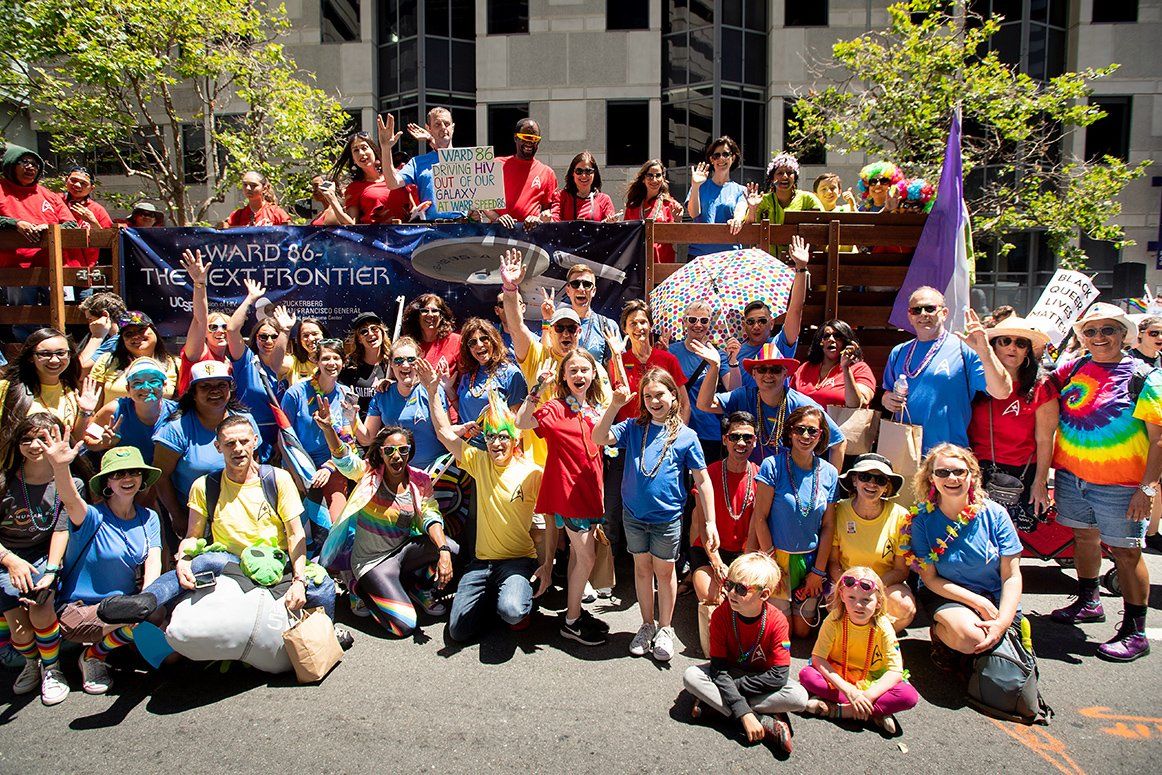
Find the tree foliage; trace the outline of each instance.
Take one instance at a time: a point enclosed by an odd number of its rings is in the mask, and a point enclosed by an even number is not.
[[[146,181],[150,192],[169,207],[171,222],[186,224],[202,220],[211,204],[222,199],[246,171],[254,169],[279,182],[285,193],[305,190],[308,176],[326,166],[321,155],[330,151],[347,118],[336,101],[311,83],[313,76],[300,72],[279,41],[289,28],[284,7],[253,0],[89,0],[14,0],[0,7],[0,56],[11,60],[0,64],[0,88],[25,97],[40,129],[52,134],[54,150],[67,156],[93,152],[116,159],[125,174]]]
[[[1083,267],[1087,258],[1078,243],[1078,233],[1122,246],[1130,244],[1116,220],[1121,209],[1116,197],[1131,180],[1143,174],[1150,161],[1132,166],[1108,156],[1096,161],[1073,158],[1065,149],[1069,133],[1105,117],[1104,110],[1087,102],[1092,81],[1112,74],[1119,65],[1064,73],[1047,81],[1036,80],[1004,63],[987,45],[1000,28],[1000,18],[957,13],[957,4],[941,0],[906,0],[888,7],[889,27],[834,44],[831,61],[815,63],[816,77],[834,84],[799,95],[791,144],[825,143],[827,149],[893,160],[910,175],[934,180],[939,176],[952,110],[960,104],[964,123],[963,156],[968,204],[977,239],[994,240],[1008,251],[1005,235],[1025,229],[1045,230],[1051,250],[1063,266]]]

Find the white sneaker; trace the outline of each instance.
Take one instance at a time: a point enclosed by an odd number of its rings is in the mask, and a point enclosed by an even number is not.
[[[349,596],[349,604],[351,612],[356,616],[363,618],[369,617],[371,616],[371,612],[361,598],[352,593]]]
[[[61,703],[66,699],[70,691],[68,684],[62,671],[58,664],[42,670],[41,685],[41,700],[44,705],[51,706]]]
[[[672,627],[660,627],[653,639],[652,655],[656,660],[667,662],[672,658],[674,650],[674,631]]]
[[[612,587],[604,587],[596,589],[597,599],[608,600],[612,599]]]
[[[587,604],[595,602],[597,598],[597,591],[591,586],[589,582],[586,582],[583,593],[582,602]]]
[[[40,684],[41,679],[40,672],[40,665],[39,660],[25,660],[25,664],[12,687],[13,694],[18,695],[23,695],[28,694],[36,690]]]
[[[648,622],[642,624],[632,641],[629,647],[629,653],[634,656],[643,656],[650,648],[656,632],[655,624],[652,622]]]
[[[112,681],[107,664],[103,660],[95,659],[85,659],[83,650],[78,659],[78,664],[81,670],[83,691],[87,694],[94,695],[105,694],[110,688]]]

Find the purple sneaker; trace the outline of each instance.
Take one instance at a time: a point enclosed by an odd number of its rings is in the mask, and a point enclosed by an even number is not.
[[[1100,598],[1085,599],[1078,597],[1070,605],[1053,611],[1049,617],[1055,622],[1070,624],[1083,623],[1104,622],[1106,619]]]
[[[1131,662],[1150,653],[1150,647],[1148,639],[1144,632],[1131,622],[1123,621],[1119,626],[1117,633],[1113,639],[1102,644],[1098,647],[1098,656],[1108,661],[1123,662]]]

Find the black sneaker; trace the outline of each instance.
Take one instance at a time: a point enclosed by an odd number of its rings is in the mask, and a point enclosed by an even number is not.
[[[587,618],[583,615],[570,625],[563,616],[560,633],[563,637],[568,638],[587,646],[599,646],[605,644],[607,640],[607,634],[596,626],[592,617]]]
[[[1162,533],[1154,533],[1156,534],[1146,536],[1145,541],[1146,548],[1147,548],[1155,552],[1162,553]]]
[[[610,628],[609,624],[603,620],[599,619],[593,615],[586,609],[583,608],[580,616],[580,620],[588,622],[590,626],[605,633],[609,632]]]

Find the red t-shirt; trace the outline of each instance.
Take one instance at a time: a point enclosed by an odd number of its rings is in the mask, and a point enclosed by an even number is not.
[[[220,360],[228,365],[228,371],[232,371],[228,356],[224,358],[220,359],[215,358],[207,345],[204,345],[202,352],[199,358],[191,361],[187,356],[184,348],[180,351],[177,396],[184,394],[190,383],[192,366],[199,362],[213,360]]]
[[[425,360],[435,368],[439,361],[442,357],[447,361],[451,375],[454,379],[459,369],[459,361],[461,345],[461,338],[459,334],[454,332],[445,337],[437,339],[432,342],[419,342],[421,353]]]
[[[290,219],[287,213],[277,205],[267,202],[256,212],[251,210],[248,204],[232,212],[226,222],[228,228],[281,225],[290,224]]]
[[[722,659],[749,672],[764,672],[778,666],[789,666],[791,661],[789,652],[790,636],[788,623],[784,615],[769,601],[764,603],[767,611],[765,626],[760,633],[761,615],[749,623],[736,616],[738,633],[736,638],[732,618],[733,610],[729,604],[719,605],[711,616],[709,627],[710,659]],[[740,665],[740,658],[754,646],[748,658]]]
[[[756,486],[754,478],[758,471],[758,465],[747,460],[748,471],[735,473],[727,470],[726,490],[730,497],[729,511],[722,482],[722,471],[725,461],[720,461],[710,464],[706,469],[714,494],[715,519],[722,550],[734,553],[744,553],[753,511],[753,503]],[[748,477],[751,496],[748,504],[746,494]],[[697,537],[692,545],[702,546],[701,537]],[[737,519],[732,518],[731,514],[738,515]],[[696,489],[690,492],[696,495]]]
[[[35,224],[53,224],[74,223],[76,219],[61,196],[41,185],[21,186],[0,175],[0,215]],[[0,268],[23,268],[46,267],[48,263],[48,251],[38,247],[22,247],[0,250]]]
[[[615,209],[610,196],[602,192],[592,192],[588,197],[578,197],[563,189],[558,192],[551,206],[552,221],[604,221],[615,214]]]
[[[679,389],[686,385],[687,379],[676,356],[662,348],[654,347],[644,366],[630,348],[623,354],[622,359],[631,392],[637,392],[642,375],[651,368],[659,368],[670,374]],[[636,418],[639,414],[640,400],[636,398],[620,409],[617,416],[617,421]],[[611,364],[609,370],[611,382],[616,388],[619,384],[614,377],[615,370]]]
[[[544,514],[555,514],[574,519],[599,519],[604,515],[602,448],[594,443],[592,435],[595,419],[572,411],[562,399],[553,399],[537,409],[534,415],[538,423],[534,433],[547,442],[547,454],[541,486],[535,511]]]
[[[974,404],[968,431],[972,451],[981,460],[989,460],[1006,465],[1023,466],[1030,462],[1035,465],[1036,440],[1035,435],[1035,415],[1038,408],[1049,401],[1056,400],[1056,392],[1048,380],[1042,379],[1034,388],[1031,402],[1026,394],[1018,394],[1018,386],[1005,400],[997,400],[990,397],[978,399]],[[990,408],[993,422],[993,439],[990,444]],[[995,445],[995,460],[992,452]]]
[[[647,201],[638,206],[626,206],[624,216],[626,221],[651,219],[658,223],[671,223],[680,221],[683,206],[675,200],[668,198],[656,198],[653,200]],[[654,243],[654,261],[662,263],[676,263],[676,254],[673,244]]]
[[[418,188],[414,185],[409,185],[396,189],[391,189],[385,181],[373,182],[361,180],[351,182],[346,189],[344,203],[346,208],[357,207],[360,213],[358,220],[360,224],[384,223],[394,220],[407,221],[413,206],[419,203]]]
[[[822,364],[803,362],[791,377],[790,386],[811,398],[823,407],[835,405],[844,406],[846,402],[844,377],[842,367],[835,365],[824,380],[819,379]],[[856,385],[865,385],[874,392],[876,388],[875,377],[869,365],[862,361],[852,364],[851,371]]]
[[[505,196],[507,207],[497,211],[499,215],[508,214],[518,221],[524,220],[528,216],[550,211],[558,184],[554,171],[548,166],[535,159],[524,160],[513,156],[496,158],[502,165]]]
[[[99,248],[78,248],[63,251],[64,265],[71,267],[93,267],[99,262]],[[104,207],[90,198],[75,203],[88,207],[98,222],[99,228],[106,229],[114,228],[113,221]],[[91,224],[78,218],[82,228],[87,229],[92,228]],[[74,203],[66,198],[65,202],[67,206]]]

